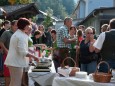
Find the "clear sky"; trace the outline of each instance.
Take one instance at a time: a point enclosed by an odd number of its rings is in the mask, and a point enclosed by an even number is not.
[[[75,2],[76,4],[78,0],[74,0]]]

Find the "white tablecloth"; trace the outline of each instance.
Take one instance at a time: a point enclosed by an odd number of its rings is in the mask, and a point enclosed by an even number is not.
[[[115,81],[113,81],[110,83],[99,83],[92,81],[94,80],[86,79],[80,79],[73,77],[55,77],[53,81],[53,85],[51,86],[115,86]]]
[[[28,73],[29,79],[29,86],[34,86],[34,82],[36,82],[41,86],[51,86],[54,78],[57,74],[56,73],[53,61],[52,62],[52,67],[50,67],[51,71],[52,72],[33,72],[31,71],[32,67],[30,69]]]

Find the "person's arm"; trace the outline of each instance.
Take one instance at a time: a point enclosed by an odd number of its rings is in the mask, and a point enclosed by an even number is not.
[[[95,51],[96,53],[100,52],[100,51],[102,48],[103,43],[105,39],[105,32],[104,32],[100,34],[98,38],[93,45],[95,47]]]
[[[96,48],[95,47],[95,52],[98,53],[100,52],[100,50]]]
[[[76,42],[76,38],[70,39],[69,40],[66,36],[63,40],[65,44],[69,44],[75,42]]]
[[[38,57],[35,56],[29,53],[27,53],[26,57],[28,57],[32,58],[36,61],[39,61]]]
[[[6,54],[8,53],[8,49],[5,47],[4,43],[6,42],[7,38],[7,32],[6,31],[4,32],[3,33],[0,38],[0,45],[2,49],[3,49]]]
[[[89,50],[90,52],[94,52],[95,51],[95,47],[93,45],[95,41],[94,36],[95,35],[91,34],[90,39],[90,43]]]
[[[46,44],[34,44],[35,47],[43,47],[41,46],[47,47]]]
[[[68,33],[65,28],[61,28],[59,32],[62,38],[64,43],[66,44],[70,44],[71,43],[76,42],[77,38],[69,39],[68,37]]]
[[[8,51],[8,50],[5,46],[3,42],[0,42],[0,46],[7,55]]]
[[[27,49],[26,51],[27,44],[25,43],[25,39],[20,37],[19,39],[18,37],[18,39],[17,52],[21,55],[25,57],[30,57],[37,61],[39,61],[39,59],[35,56],[29,53]]]
[[[80,46],[76,45],[76,64],[78,68],[79,66],[79,60],[80,50]]]

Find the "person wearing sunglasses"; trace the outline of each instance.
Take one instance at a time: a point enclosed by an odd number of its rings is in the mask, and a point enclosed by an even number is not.
[[[80,64],[81,68],[81,72],[82,71],[88,72],[88,74],[93,73],[95,71],[97,63],[97,57],[95,58],[93,57],[95,53],[95,51],[93,50],[95,50],[93,46],[93,44],[95,41],[93,32],[92,28],[88,27],[85,31],[85,35],[86,35],[85,39],[81,41],[80,46],[78,49],[79,50],[79,54],[80,54],[78,59],[79,59]]]

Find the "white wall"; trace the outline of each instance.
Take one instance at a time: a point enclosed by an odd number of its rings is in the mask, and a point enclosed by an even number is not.
[[[110,15],[115,15],[115,10],[107,10],[103,11],[103,14]]]
[[[89,6],[87,7],[86,8],[86,16],[94,10],[94,9],[102,7],[113,7],[113,3],[114,5],[113,0],[86,0],[86,6]]]
[[[86,9],[86,4],[83,0],[81,4],[80,2],[80,12],[79,16],[81,17],[78,18],[84,18],[85,16],[85,11],[86,13],[85,9],[86,11],[85,7]]]
[[[81,0],[80,3],[79,8],[78,6],[77,16],[78,20],[80,18],[84,18],[88,16],[93,10],[101,7],[111,7],[115,6],[115,0]],[[84,15],[85,15],[85,16],[84,17]]]

